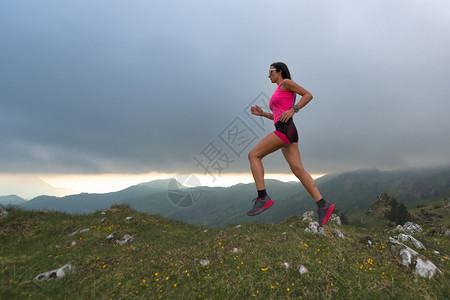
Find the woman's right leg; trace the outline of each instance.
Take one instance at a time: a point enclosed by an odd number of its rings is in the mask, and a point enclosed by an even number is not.
[[[265,190],[264,177],[264,170],[262,162],[262,158],[271,153],[285,146],[285,143],[276,135],[272,132],[265,137],[249,152],[248,157],[250,164],[251,171],[256,185],[257,190]]]

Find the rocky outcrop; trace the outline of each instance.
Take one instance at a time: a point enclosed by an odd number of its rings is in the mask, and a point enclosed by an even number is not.
[[[345,237],[343,233],[339,230],[338,229],[334,229],[333,231],[333,235],[334,235],[339,238],[345,239]]]
[[[319,234],[325,236],[324,228],[321,226],[320,226],[318,222],[310,222],[307,228],[305,228],[305,232],[309,232],[315,234]]]
[[[425,261],[419,258],[418,257],[415,267],[415,273],[424,278],[426,278],[430,279],[437,273],[442,274],[442,272],[431,262],[429,260]]]
[[[303,221],[310,221],[310,222],[314,221],[314,212],[311,210],[312,211],[308,211],[303,214]]]
[[[394,229],[394,231],[405,232],[411,234],[419,233],[423,231],[423,229],[419,225],[412,222],[406,222],[403,226],[399,225]]]
[[[121,240],[116,240],[116,243],[119,244],[131,243],[133,239],[133,236],[128,234],[125,234]]]
[[[394,237],[390,237],[389,240],[392,245],[394,250],[399,250],[399,255],[402,260],[402,264],[407,267],[411,267],[414,268],[416,274],[424,278],[431,279],[436,273],[443,274],[431,261],[427,259],[417,251],[415,250],[422,250],[426,250],[426,248],[419,240],[412,236],[412,234],[422,232],[422,229],[419,225],[412,222],[408,222],[403,226],[399,226],[393,231],[402,231],[410,233],[410,235],[405,234],[401,233]],[[403,243],[409,242],[415,249],[414,250],[408,246]]]

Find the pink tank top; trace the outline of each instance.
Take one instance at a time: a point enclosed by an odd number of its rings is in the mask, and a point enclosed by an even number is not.
[[[274,124],[279,121],[279,117],[283,112],[292,108],[294,104],[295,93],[282,90],[280,87],[283,83],[284,82],[281,82],[276,89],[271,98],[269,102],[269,107],[273,113],[273,117]]]

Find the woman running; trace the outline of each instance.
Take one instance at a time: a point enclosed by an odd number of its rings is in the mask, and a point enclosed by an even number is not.
[[[285,63],[277,62],[271,65],[269,71],[269,78],[271,82],[278,85],[270,100],[269,107],[272,112],[265,112],[258,106],[251,106],[251,112],[252,114],[273,120],[276,130],[265,137],[249,152],[248,157],[252,174],[257,188],[258,195],[254,200],[254,205],[252,209],[246,213],[249,216],[254,216],[259,214],[273,205],[274,201],[268,196],[265,188],[264,175],[264,171],[262,160],[265,156],[281,148],[283,154],[293,173],[300,181],[315,201],[318,207],[319,223],[322,226],[326,224],[334,209],[335,205],[325,201],[318,189],[312,177],[304,170],[301,160],[298,144],[298,137],[297,130],[293,121],[293,115],[310,102],[313,98],[312,94],[292,80],[288,68]],[[300,101],[295,104],[296,94],[302,95]]]

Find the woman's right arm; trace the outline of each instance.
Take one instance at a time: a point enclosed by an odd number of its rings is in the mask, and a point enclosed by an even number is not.
[[[265,117],[269,119],[273,120],[273,113],[265,112],[262,109],[262,108],[256,105],[251,107],[251,113],[258,116]]]

